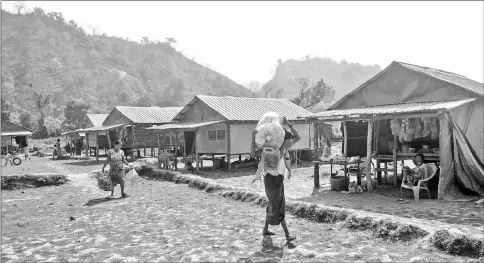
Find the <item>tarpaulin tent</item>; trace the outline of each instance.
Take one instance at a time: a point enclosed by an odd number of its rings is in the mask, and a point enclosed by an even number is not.
[[[393,62],[388,67],[329,107],[327,111],[315,114],[310,117],[328,121],[391,119],[406,118],[410,116],[432,116],[438,118],[440,127],[439,138],[439,150],[440,174],[438,192],[439,199],[452,200],[469,200],[469,196],[484,196],[484,169],[483,165],[484,155],[484,85],[460,75],[436,69],[418,66],[400,62]]]

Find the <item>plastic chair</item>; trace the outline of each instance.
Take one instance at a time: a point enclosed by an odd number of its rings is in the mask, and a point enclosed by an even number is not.
[[[430,200],[431,198],[430,192],[428,188],[428,184],[423,184],[421,183],[427,182],[432,179],[435,175],[437,171],[437,168],[435,164],[425,164],[428,166],[428,170],[426,171],[431,175],[425,179],[419,180],[417,184],[417,186],[409,186],[404,184],[404,180],[402,178],[401,189],[401,194],[403,194],[403,189],[406,189],[413,190],[414,194],[415,202],[419,202],[419,196],[420,190],[426,190],[428,194]]]

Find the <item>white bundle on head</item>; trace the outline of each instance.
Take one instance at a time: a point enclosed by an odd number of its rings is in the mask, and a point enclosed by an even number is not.
[[[257,130],[259,130],[260,126],[267,123],[272,123],[276,122],[280,124],[282,126],[283,121],[283,117],[278,114],[275,112],[266,112],[261,118],[256,127]]]
[[[263,115],[263,116],[255,128],[258,132],[255,137],[255,142],[259,148],[264,147],[269,147],[277,149],[281,147],[284,141],[285,132],[282,126],[282,117],[278,114],[274,112],[269,112]]]

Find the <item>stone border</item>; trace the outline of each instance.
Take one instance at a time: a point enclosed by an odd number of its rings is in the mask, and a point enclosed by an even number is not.
[[[438,228],[431,221],[410,219],[388,215],[379,214],[358,210],[327,206],[298,201],[286,200],[286,211],[297,217],[321,223],[337,223],[349,229],[362,230],[371,230],[375,236],[394,241],[400,241],[419,240],[430,244],[441,250],[450,254],[475,258],[484,257],[483,237],[478,233],[472,236],[454,231],[452,227],[442,223]],[[214,193],[223,197],[250,203],[261,206],[267,206],[267,197],[262,194],[253,192],[248,189],[236,187],[231,187],[208,181],[196,175],[187,175],[168,170],[161,170],[153,165],[142,165],[135,168],[139,175],[147,179],[168,181],[180,184],[187,184],[191,187],[210,193]]]

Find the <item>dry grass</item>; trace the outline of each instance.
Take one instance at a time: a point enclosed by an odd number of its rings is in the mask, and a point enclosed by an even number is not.
[[[87,177],[82,184],[68,184],[58,187],[46,187],[27,190],[23,194],[18,191],[2,191],[2,233],[1,262],[70,262],[233,262],[353,262],[359,260],[370,262],[388,259],[398,262],[405,262],[418,256],[423,260],[433,262],[471,262],[471,259],[446,254],[430,247],[425,248],[417,243],[390,242],[374,237],[370,231],[353,231],[335,224],[321,224],[287,215],[289,230],[299,238],[291,244],[286,244],[281,227],[270,227],[277,236],[265,237],[261,235],[265,209],[246,203],[222,197],[217,194],[207,194],[185,185],[162,181],[141,179],[128,185],[127,190],[132,196],[126,199],[105,199],[107,194],[95,188],[95,179]],[[264,201],[247,192],[242,192],[231,195],[246,201],[259,201],[261,205]],[[207,185],[194,183],[193,187],[206,189]],[[119,193],[117,187],[115,195]]]
[[[61,185],[67,182],[68,180],[65,175],[59,173],[53,174],[31,174],[13,175],[9,175],[1,176],[1,190],[12,190],[17,189],[32,188],[46,186],[56,186]]]

